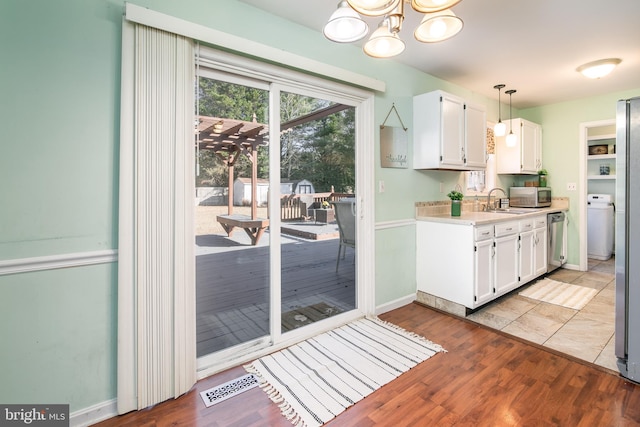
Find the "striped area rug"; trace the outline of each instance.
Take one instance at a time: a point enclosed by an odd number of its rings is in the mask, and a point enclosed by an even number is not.
[[[546,278],[530,286],[526,289],[520,292],[519,295],[533,299],[577,310],[581,309],[599,292],[595,289],[557,281]]]
[[[259,359],[246,366],[246,371],[259,377],[260,385],[273,401],[278,404],[284,416],[297,426],[319,426],[327,422],[380,387],[438,352],[445,351],[442,347],[397,326],[376,318],[364,318]]]

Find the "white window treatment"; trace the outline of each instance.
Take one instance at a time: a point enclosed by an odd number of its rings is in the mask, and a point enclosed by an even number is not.
[[[182,394],[189,390],[196,381],[195,275],[193,217],[192,197],[195,191],[193,175],[194,155],[194,45],[192,40],[178,35],[125,21],[123,26],[122,92],[121,109],[118,310],[118,413],[144,408]]]

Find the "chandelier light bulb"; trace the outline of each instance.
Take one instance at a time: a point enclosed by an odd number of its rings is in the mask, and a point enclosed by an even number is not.
[[[442,37],[445,33],[447,29],[447,26],[445,22],[441,19],[437,18],[438,19],[435,19],[429,30],[430,35],[434,38],[438,38]]]

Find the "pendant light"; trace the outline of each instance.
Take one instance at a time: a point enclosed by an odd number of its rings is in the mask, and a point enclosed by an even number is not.
[[[357,41],[367,35],[369,29],[367,23],[363,21],[356,11],[350,7],[346,0],[343,0],[338,3],[337,10],[331,16],[329,20],[323,29],[323,33],[326,38],[332,41],[340,43],[347,43]]]
[[[509,103],[510,115],[510,132],[508,136],[507,134],[506,141],[506,146],[509,147],[515,147],[518,140],[517,135],[513,133],[512,128],[512,105],[511,98],[512,94],[516,92],[516,90],[511,89],[513,90],[507,90],[505,93],[509,94],[510,99]]]
[[[503,84],[499,84],[494,86],[494,89],[498,89],[499,93],[499,118],[498,123],[495,124],[494,129],[494,135],[497,136],[504,136],[506,132],[506,125],[501,120],[501,110],[500,91],[506,86]]]

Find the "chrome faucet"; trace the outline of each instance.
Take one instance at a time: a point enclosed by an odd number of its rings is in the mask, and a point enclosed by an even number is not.
[[[486,211],[490,210],[490,206],[491,206],[490,202],[491,194],[496,190],[500,190],[506,197],[506,192],[502,188],[496,187],[494,188],[492,188],[488,193],[487,199],[487,203],[485,209]],[[496,205],[494,201],[493,209],[496,209]]]

